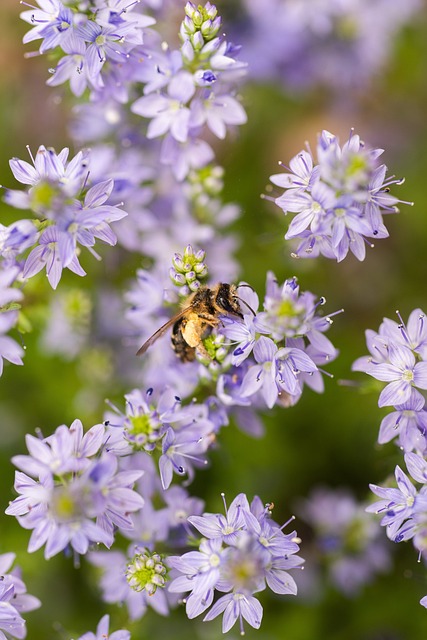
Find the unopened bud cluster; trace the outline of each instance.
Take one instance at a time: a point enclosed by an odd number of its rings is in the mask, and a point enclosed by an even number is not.
[[[187,2],[185,8],[186,15],[181,24],[180,31],[180,37],[183,42],[182,51],[184,59],[188,62],[192,62],[196,57],[206,60],[217,50],[220,44],[220,38],[216,36],[221,26],[222,18],[218,16],[216,7],[209,2],[204,6],[195,4],[191,2]]]
[[[202,280],[206,278],[208,271],[206,264],[204,263],[205,251],[201,250],[194,252],[192,246],[188,245],[185,249],[183,255],[175,252],[172,262],[173,266],[170,270],[170,276],[173,283],[180,288],[180,295],[187,295],[191,292],[195,292],[200,288]]]
[[[147,549],[142,549],[142,553],[136,553],[127,566],[126,577],[128,583],[131,588],[138,592],[145,590],[149,595],[153,595],[156,591],[158,587],[163,588],[165,584],[165,576],[167,569],[163,563],[160,555],[154,552],[150,553]]]

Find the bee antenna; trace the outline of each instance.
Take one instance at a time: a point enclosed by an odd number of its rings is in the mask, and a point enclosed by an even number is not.
[[[247,283],[240,283],[240,284],[236,286],[236,290],[237,289],[241,287],[247,287],[251,289],[253,291],[255,291],[251,285]]]
[[[238,296],[235,297],[242,303],[246,305],[246,306],[250,311],[253,315],[254,316],[256,316],[256,314],[255,312],[250,306],[247,302]]]

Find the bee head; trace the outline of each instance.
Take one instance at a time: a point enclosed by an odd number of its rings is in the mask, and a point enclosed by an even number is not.
[[[215,303],[218,309],[227,313],[233,314],[238,316],[243,319],[243,317],[236,293],[236,289],[235,285],[231,285],[226,283],[222,283],[218,285],[217,291],[215,297]]]

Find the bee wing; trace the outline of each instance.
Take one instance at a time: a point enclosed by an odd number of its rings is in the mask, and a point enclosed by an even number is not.
[[[143,355],[152,344],[158,339],[171,327],[181,318],[189,311],[190,307],[187,307],[177,314],[170,319],[155,332],[139,349],[136,354],[136,356]]]

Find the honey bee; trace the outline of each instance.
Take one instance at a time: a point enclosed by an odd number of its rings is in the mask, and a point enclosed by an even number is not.
[[[143,355],[148,348],[170,328],[172,327],[171,343],[175,352],[182,362],[190,362],[194,360],[197,352],[202,355],[210,358],[203,343],[203,339],[209,334],[211,330],[219,325],[221,315],[234,315],[243,318],[236,286],[232,284],[219,283],[212,287],[202,286],[185,300],[182,310],[164,324],[141,346],[136,355]]]

